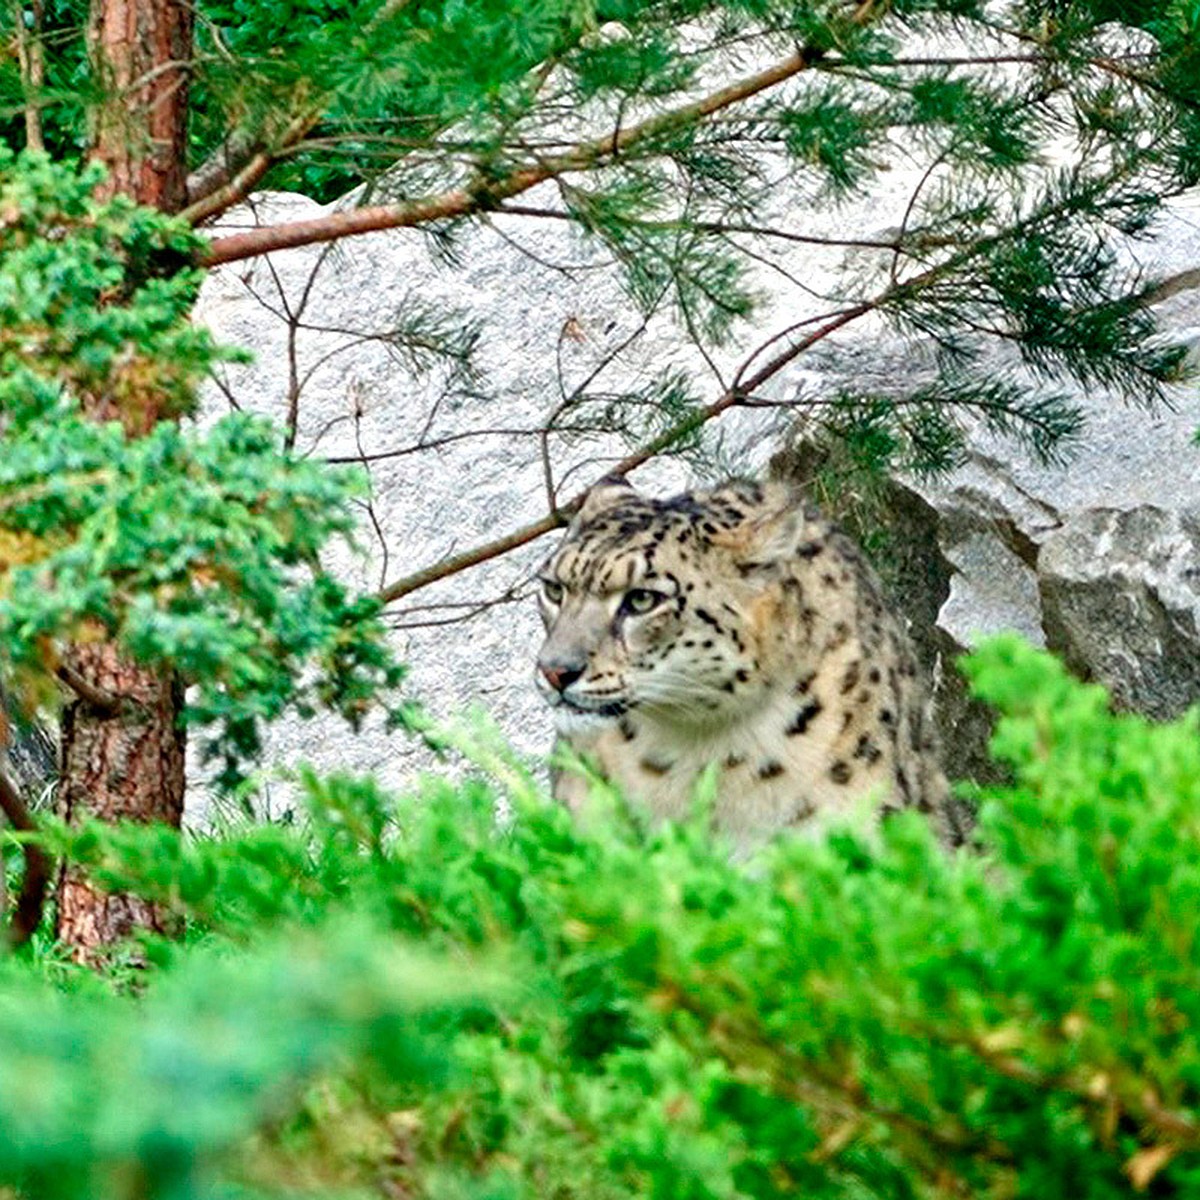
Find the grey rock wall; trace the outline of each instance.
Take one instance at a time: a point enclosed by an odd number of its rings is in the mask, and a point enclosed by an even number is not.
[[[1073,514],[1043,542],[1037,565],[1046,641],[1076,670],[1107,684],[1117,704],[1160,718],[1177,716],[1200,698],[1200,504],[1174,509],[1145,505],[1126,508],[1094,508]]]

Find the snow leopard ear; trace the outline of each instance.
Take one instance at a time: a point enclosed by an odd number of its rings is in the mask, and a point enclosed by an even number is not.
[[[763,568],[782,563],[790,563],[797,558],[812,558],[823,546],[823,529],[814,519],[800,497],[789,493],[780,493],[770,497],[763,511],[749,515],[740,540],[738,559],[741,566],[748,569]]]
[[[592,520],[608,509],[637,496],[636,490],[624,477],[613,475],[604,477],[589,490],[572,525],[577,527]]]

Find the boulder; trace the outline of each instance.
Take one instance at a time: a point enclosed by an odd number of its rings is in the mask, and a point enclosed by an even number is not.
[[[1105,683],[1118,706],[1159,718],[1174,718],[1200,699],[1200,504],[1171,509],[1151,505],[1089,509],[1073,514],[1043,542],[1037,565],[1046,642],[1078,673]]]

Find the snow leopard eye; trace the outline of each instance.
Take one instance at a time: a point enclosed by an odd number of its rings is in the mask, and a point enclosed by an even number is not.
[[[556,606],[560,604],[564,595],[564,588],[562,584],[555,580],[547,578],[541,580],[544,597],[549,604]]]
[[[621,602],[620,611],[623,614],[641,615],[649,612],[666,600],[667,596],[660,592],[644,588],[633,588],[626,592]]]

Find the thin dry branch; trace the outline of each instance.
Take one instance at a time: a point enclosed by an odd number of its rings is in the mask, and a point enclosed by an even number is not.
[[[717,235],[743,234],[807,245],[851,249],[876,249],[894,252],[903,252],[905,246],[898,238],[856,238],[814,235],[797,233],[775,227],[731,221],[637,220],[629,219],[627,225],[657,231],[695,231]],[[529,205],[507,204],[496,210],[498,214],[527,216],[571,222],[575,219],[565,210]],[[944,239],[940,241],[922,240],[921,248],[950,244]]]
[[[306,136],[319,121],[322,113],[310,110],[293,118],[278,136],[268,144],[244,134],[239,137],[236,132],[212,158],[188,178],[188,205],[179,215],[194,225],[221,214],[246,198],[274,164]]]
[[[115,715],[121,706],[121,697],[96,686],[86,679],[79,671],[65,663],[61,663],[56,670],[57,677],[81,698],[87,704],[98,713],[105,715]]]
[[[32,20],[30,27],[25,24],[25,0],[12,0],[13,19],[19,67],[25,97],[23,114],[27,150],[44,150],[39,96],[45,80],[45,66],[42,36],[44,21],[44,0],[30,0],[29,9]]]
[[[832,317],[816,329],[778,353],[757,371],[736,383],[710,404],[661,434],[611,467],[607,473],[623,475],[641,466],[687,435],[730,409],[746,403],[748,397],[793,360],[819,341],[877,307],[880,299],[860,303]],[[381,603],[388,604],[431,584],[523,546],[565,524],[582,503],[586,489],[567,504],[503,537],[448,557],[439,562],[384,587],[377,595]]]
[[[233,178],[263,146],[261,136],[246,129],[234,129],[205,161],[187,176],[187,193],[189,201],[193,207],[230,182]],[[204,218],[192,215],[193,209],[184,210],[194,223]]]

